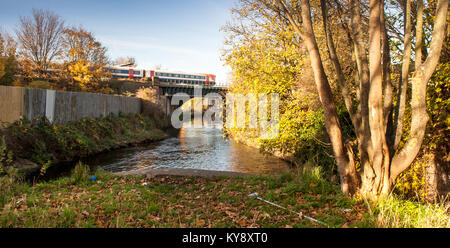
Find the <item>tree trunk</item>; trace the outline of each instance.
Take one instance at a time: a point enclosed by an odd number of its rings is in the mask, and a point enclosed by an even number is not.
[[[352,37],[355,45],[354,49],[359,73],[360,85],[359,106],[358,110],[361,115],[361,120],[359,129],[355,126],[356,131],[359,135],[358,146],[361,158],[362,171],[361,182],[356,170],[351,146],[344,144],[343,138],[331,89],[322,62],[313,30],[311,18],[309,1],[305,0],[301,1],[301,21],[303,30],[301,30],[281,0],[276,0],[278,5],[286,15],[296,32],[304,42],[309,54],[315,82],[324,111],[325,125],[331,141],[341,180],[341,186],[343,193],[354,194],[361,185],[360,192],[369,198],[375,199],[386,196],[390,193],[396,178],[411,165],[421,146],[425,133],[428,116],[426,110],[426,86],[438,63],[442,46],[446,33],[446,19],[448,4],[448,0],[439,0],[437,4],[436,16],[429,53],[424,63],[418,66],[412,80],[412,99],[411,103],[412,117],[410,134],[402,150],[393,156],[389,156],[396,150],[389,148],[386,133],[390,122],[385,121],[386,116],[391,116],[389,111],[391,100],[388,86],[385,82],[390,74],[388,67],[389,63],[388,42],[385,27],[382,0],[370,0],[369,25],[369,62],[365,53],[364,43],[362,37],[359,1],[351,0],[352,11],[351,26]],[[411,6],[411,0],[407,0],[405,18],[405,48],[400,95],[400,102],[405,100],[411,50]],[[339,70],[337,58],[334,49],[333,40],[327,37],[327,44],[335,69]],[[402,114],[396,114],[397,122],[402,121]],[[405,104],[399,103],[396,111],[400,111]],[[326,36],[330,35],[324,22]],[[397,135],[402,128],[397,125]],[[323,19],[326,23],[326,12]],[[390,141],[389,145],[397,145]]]
[[[411,55],[411,0],[406,0],[406,4],[405,19],[405,24],[404,33],[405,31],[404,40],[404,51],[403,56],[402,69],[400,77],[398,102],[396,108],[396,114],[395,118],[394,131],[391,143],[393,144],[393,152],[397,149],[402,137],[403,131],[403,121],[406,104],[406,97],[408,82],[409,67],[410,63]]]
[[[353,160],[351,152],[345,147],[335,105],[333,98],[331,89],[324,69],[315,37],[313,32],[313,28],[311,20],[310,7],[309,1],[301,1],[301,13],[304,30],[305,43],[310,56],[311,64],[313,71],[317,89],[318,89],[320,100],[324,109],[325,125],[331,141],[334,154],[336,158],[339,173],[341,181],[341,187],[343,192],[347,194],[351,194],[355,193],[359,186],[359,180]]]
[[[344,193],[349,195],[353,194],[359,189],[360,181],[355,168],[352,151],[348,149],[344,144],[342,133],[337,114],[336,108],[329,83],[324,69],[315,37],[311,20],[310,8],[310,4],[308,0],[301,1],[301,15],[303,27],[303,33],[299,28],[289,12],[285,6],[280,0],[276,0],[277,4],[283,9],[295,31],[305,42],[310,57],[311,65],[313,70],[316,86],[318,90],[320,100],[324,110],[325,124],[326,129],[331,141],[333,150],[337,164],[341,183],[341,188]]]
[[[382,54],[383,74],[383,78],[384,110],[383,108],[384,114],[384,125],[385,131],[388,135],[392,130],[392,125],[393,117],[392,119],[393,99],[393,90],[391,78],[391,66],[390,59],[391,61],[390,53],[389,40],[388,36],[385,22],[384,5],[384,0],[381,3],[381,11],[380,20],[381,24],[382,46]]]

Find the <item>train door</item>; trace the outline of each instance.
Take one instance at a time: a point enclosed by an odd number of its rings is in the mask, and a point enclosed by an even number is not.
[[[134,70],[133,69],[129,69],[129,78],[132,79],[134,78]]]

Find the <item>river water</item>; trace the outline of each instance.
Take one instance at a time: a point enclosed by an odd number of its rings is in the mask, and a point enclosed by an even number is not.
[[[223,138],[223,130],[212,125],[197,128],[185,123],[176,137],[172,137],[152,144],[126,148],[98,155],[90,158],[88,163],[97,165],[106,171],[115,172],[153,168],[185,168],[209,170],[229,171],[261,175],[279,173],[289,169],[289,164],[275,157],[262,155],[257,149],[240,144],[228,139]]]

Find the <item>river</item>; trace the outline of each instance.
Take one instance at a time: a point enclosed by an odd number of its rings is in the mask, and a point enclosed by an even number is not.
[[[264,175],[278,173],[288,170],[290,166],[288,163],[272,156],[266,156],[262,154],[256,149],[245,145],[239,144],[229,139],[223,138],[223,132],[221,129],[211,125],[200,128],[195,128],[190,125],[185,123],[176,136],[158,142],[140,146],[121,149],[91,157],[89,163],[94,164],[106,171],[113,172],[117,172],[155,168],[184,168],[208,170],[229,171],[253,174]]]

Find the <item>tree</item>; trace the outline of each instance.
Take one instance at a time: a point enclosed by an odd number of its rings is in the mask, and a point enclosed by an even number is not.
[[[312,26],[310,1],[304,0],[299,4],[295,1],[286,2],[281,0],[276,0],[276,5],[271,5],[272,9],[281,10],[300,38],[306,45],[314,74],[314,79],[324,111],[326,129],[331,141],[341,181],[341,187],[344,193],[352,194],[358,191],[369,198],[375,199],[386,196],[391,192],[394,183],[399,174],[408,168],[418,153],[424,138],[428,116],[426,109],[426,86],[437,65],[445,36],[448,1],[444,0],[437,0],[434,28],[432,32],[429,52],[423,63],[419,60],[411,80],[412,84],[411,109],[412,118],[409,133],[403,146],[399,148],[396,137],[401,132],[400,128],[393,128],[393,124],[401,122],[401,114],[392,115],[389,111],[392,107],[392,97],[386,77],[389,72],[387,66],[382,64],[382,58],[388,58],[389,51],[381,48],[387,46],[387,39],[383,4],[383,0],[369,0],[369,40],[365,42],[361,36],[361,29],[364,22],[361,18],[361,2],[354,0],[350,1],[349,17],[350,23],[349,34],[352,38],[352,44],[357,64],[360,84],[356,111],[353,110],[353,103],[347,107],[351,116],[357,139],[361,169],[358,173],[355,164],[355,157],[350,143],[344,141],[340,124],[337,115],[335,102],[328,78],[323,65],[323,59],[320,54],[316,39],[316,34]],[[409,69],[408,63],[410,56],[411,29],[410,31],[411,0],[407,0],[405,4],[405,19],[404,58],[401,83],[397,94],[401,102],[395,106],[400,112],[404,107],[401,101],[406,100],[404,93],[406,78],[409,74],[404,72]],[[328,40],[330,56],[333,52],[333,39]],[[301,9],[299,17],[294,11],[298,5]],[[422,30],[421,22],[417,22],[416,30]],[[327,16],[326,8],[322,8],[324,19]],[[331,58],[335,65],[339,65],[339,60]],[[368,44],[368,60],[364,44]],[[335,66],[335,71],[339,70],[339,66]],[[344,80],[342,87],[347,87]],[[334,2],[342,7],[338,1]]]
[[[60,55],[61,51],[62,34],[64,29],[64,21],[57,15],[50,11],[37,9],[33,9],[31,17],[20,17],[20,23],[16,31],[17,37],[20,43],[20,54],[24,59],[32,61],[34,68],[42,75],[49,67],[50,63],[56,59]]]
[[[115,59],[113,63],[114,65],[118,65],[120,66],[124,65],[132,67],[136,67],[137,66],[135,57],[129,56],[127,57],[119,57]]]
[[[64,30],[62,41],[63,47],[62,54],[65,64],[65,71],[68,73],[69,77],[78,82],[82,90],[98,92],[104,92],[105,88],[100,83],[101,79],[105,77],[106,75],[104,68],[109,62],[108,58],[106,54],[107,50],[99,41],[97,41],[92,33],[87,31],[80,27],[72,27]]]
[[[8,33],[0,31],[0,57],[6,57],[15,56],[16,54],[17,47],[17,43]]]
[[[17,68],[17,62],[15,58],[17,43],[10,35],[5,32],[0,32],[0,85],[12,85]]]
[[[14,56],[10,56],[8,57],[0,57],[0,85],[12,85],[14,81],[14,77],[17,70],[17,63]]]

